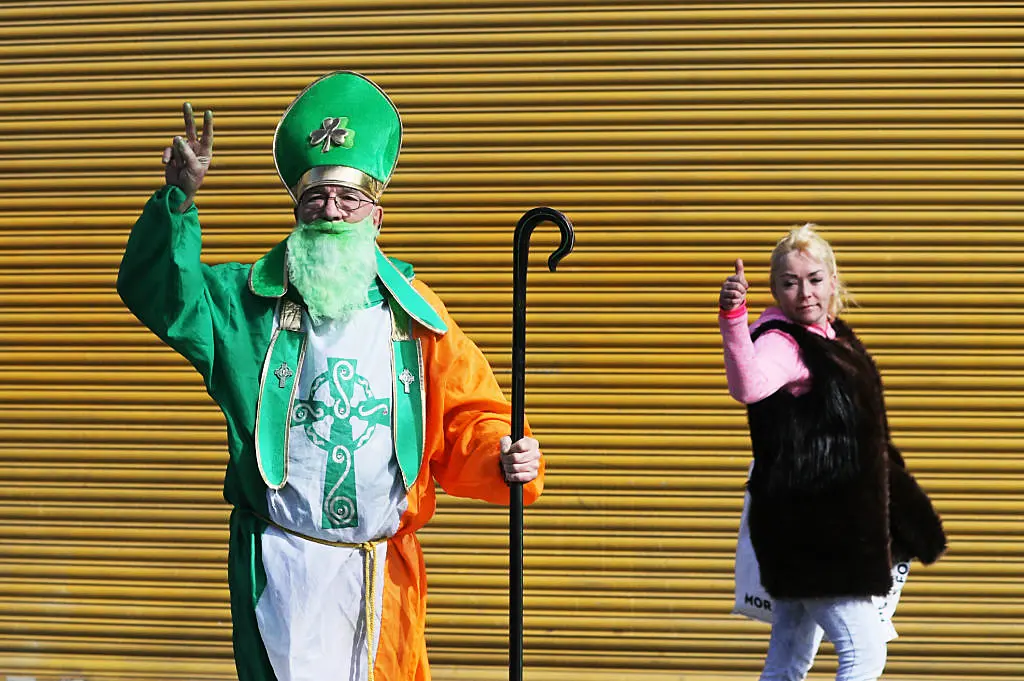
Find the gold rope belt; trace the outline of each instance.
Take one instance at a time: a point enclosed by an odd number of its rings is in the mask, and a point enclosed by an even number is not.
[[[362,550],[363,554],[364,576],[367,592],[365,596],[365,615],[367,631],[367,681],[374,681],[374,666],[373,643],[375,636],[376,621],[375,608],[376,596],[378,585],[376,565],[376,546],[387,541],[387,537],[380,538],[364,542],[350,542],[323,540],[283,526],[253,511],[252,515],[265,523],[291,535],[322,545]]]

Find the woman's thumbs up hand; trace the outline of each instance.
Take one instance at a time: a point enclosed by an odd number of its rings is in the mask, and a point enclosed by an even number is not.
[[[747,292],[749,285],[745,277],[743,260],[738,258],[735,262],[735,273],[726,278],[721,288],[719,302],[720,308],[724,311],[730,311],[739,307],[745,303]]]

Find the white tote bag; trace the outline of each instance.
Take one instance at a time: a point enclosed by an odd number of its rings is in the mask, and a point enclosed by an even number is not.
[[[772,623],[772,599],[761,585],[759,567],[750,539],[748,519],[750,497],[746,492],[740,523],[735,560],[735,580],[733,613],[764,622]],[[872,600],[878,609],[880,621],[886,632],[887,642],[897,638],[897,633],[892,622],[892,618],[910,569],[910,562],[899,562],[892,567],[893,587],[886,596],[873,596]]]

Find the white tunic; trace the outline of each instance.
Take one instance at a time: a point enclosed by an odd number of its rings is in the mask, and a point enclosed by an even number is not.
[[[358,312],[346,323],[326,323],[314,328],[308,315],[303,314],[303,329],[308,336],[289,433],[287,483],[279,490],[267,491],[270,517],[277,524],[317,538],[334,541],[361,542],[395,535],[408,502],[393,450],[391,426],[392,397],[391,318],[385,302]],[[263,561],[268,581],[255,610],[260,632],[278,681],[321,681],[325,679],[360,681],[367,678],[364,564],[362,550],[318,544],[269,526],[262,536]],[[376,546],[377,583],[374,651],[379,636],[386,543]]]

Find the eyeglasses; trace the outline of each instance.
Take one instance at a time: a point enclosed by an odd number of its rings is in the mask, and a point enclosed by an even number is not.
[[[351,213],[357,211],[368,204],[375,204],[373,200],[354,192],[347,192],[339,194],[331,194],[324,192],[316,192],[302,198],[300,209],[319,213],[326,208],[328,200],[333,201],[335,207],[344,212]]]

